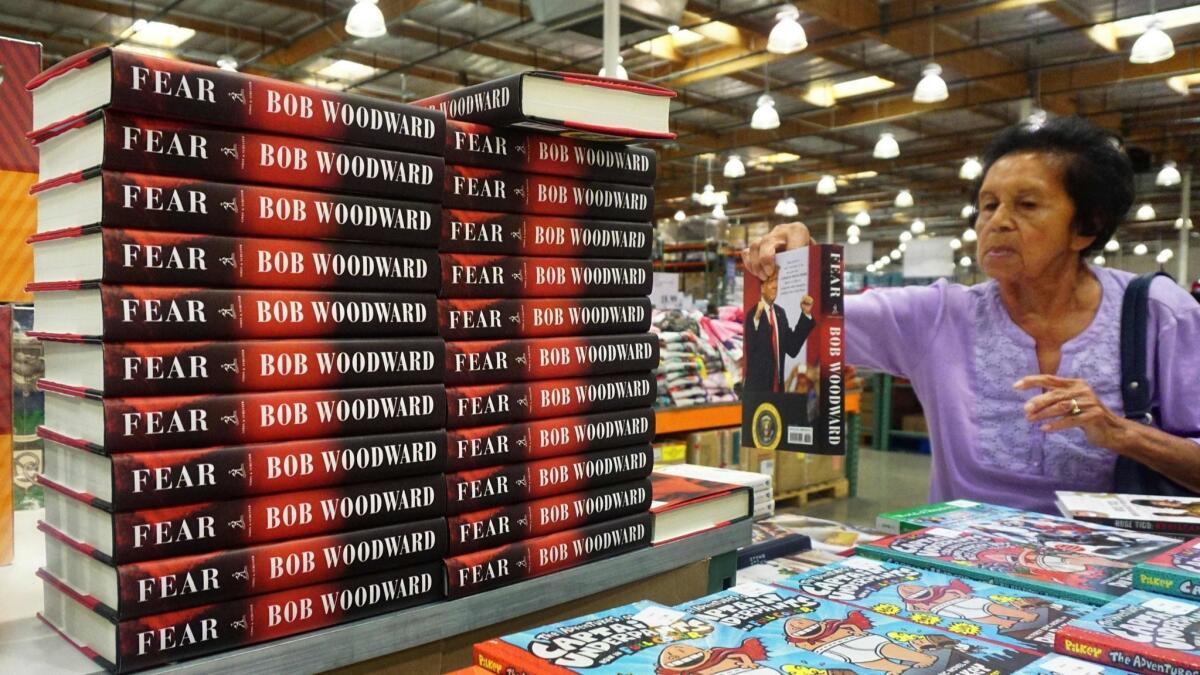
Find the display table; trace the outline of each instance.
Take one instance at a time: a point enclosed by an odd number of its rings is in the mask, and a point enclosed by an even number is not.
[[[440,650],[434,643],[570,602],[623,587],[709,559],[706,588],[696,588],[696,596],[722,588],[732,570],[737,548],[750,543],[751,522],[745,521],[654,548],[645,549],[466,598],[417,607],[272,642],[141,672],[150,673],[284,673],[298,675],[328,671],[408,650],[432,660]],[[104,672],[35,618],[0,623],[0,673],[19,673],[23,675],[60,675]]]

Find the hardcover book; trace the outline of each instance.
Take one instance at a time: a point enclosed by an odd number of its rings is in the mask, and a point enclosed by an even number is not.
[[[437,302],[439,332],[446,340],[532,338],[592,335],[645,333],[649,330],[652,310],[650,298],[576,298],[572,299],[531,299],[441,300]]]
[[[105,283],[117,285],[194,286],[374,291],[437,292],[441,284],[439,257],[433,249],[403,248],[364,243],[237,237],[113,229],[91,226],[36,235],[29,240],[34,250],[34,283]]]
[[[753,493],[746,487],[657,471],[651,474],[653,489],[653,502],[651,506],[653,517],[653,543],[657,545],[723,526],[751,516],[753,512]]]
[[[651,491],[649,481],[642,479],[635,481],[454,515],[448,518],[449,536],[448,555],[454,556],[511,543],[517,541],[648,511],[651,500]]]
[[[653,453],[649,445],[600,451],[590,453],[446,474],[447,512],[456,515],[499,506],[586,490],[597,487],[636,480],[649,476],[653,465]]]
[[[752,530],[752,543],[738,549],[737,569],[741,570],[756,565],[772,565],[768,562],[813,550],[810,537],[778,525],[769,520],[753,523]],[[777,568],[782,575],[783,568]]]
[[[74,491],[91,495],[117,511],[178,505],[406,477],[438,473],[445,467],[445,432],[441,430],[205,448],[122,453],[110,455],[97,454],[79,442],[42,428],[37,433],[44,441],[44,461],[43,476]]]
[[[601,450],[653,442],[656,420],[654,411],[648,407],[607,413],[556,418],[509,424],[448,430],[447,435],[447,473],[496,465],[540,460],[564,455],[588,453]]]
[[[1058,632],[1056,650],[1060,653],[1106,665],[1141,673],[1177,673],[1181,675],[1200,672],[1200,605],[1189,601],[1161,596],[1141,591],[1133,591],[1068,624]]]
[[[652,263],[646,260],[596,259],[581,258],[577,259],[530,257],[487,256],[463,254],[441,254],[441,298],[491,298],[524,297],[547,298],[648,296],[652,285]]]
[[[648,223],[584,220],[546,216],[446,209],[443,213],[440,248],[444,252],[495,255],[544,256],[549,257],[650,259],[653,247],[653,225]]]
[[[439,338],[377,338],[317,340],[254,340],[191,342],[141,342],[107,343],[46,338],[42,342],[45,352],[45,380],[84,391],[87,395],[116,397],[360,387],[442,383],[446,360],[445,343]]]
[[[310,631],[427,603],[443,597],[440,564],[432,563],[367,575],[118,622],[103,617],[89,606],[89,600],[46,572],[38,572],[44,582],[44,610],[38,617],[98,664],[112,672],[123,673]]]
[[[843,400],[845,386],[843,370],[843,267],[841,246],[815,245],[781,253],[777,258],[778,270],[774,277],[761,282],[753,275],[746,275],[745,304],[745,382],[742,397],[742,434],[752,447],[835,455],[844,454],[846,445]]]
[[[1058,491],[1057,496],[1057,506],[1065,517],[1103,525],[1170,535],[1191,537],[1200,536],[1200,497],[1089,493]]]
[[[300,138],[213,128],[159,118],[139,117],[109,110],[100,110],[36,132],[30,137],[39,149],[39,179],[43,188],[78,180],[80,172],[97,169],[171,175],[187,178],[253,183],[370,195],[387,198],[434,202],[442,200],[444,161],[437,157]]]
[[[187,556],[113,566],[90,552],[87,545],[74,541],[43,521],[38,527],[46,536],[46,571],[88,599],[93,610],[113,621],[165,612],[414,565],[442,559],[447,547],[446,523],[441,517],[413,522]]]
[[[439,110],[450,119],[502,127],[516,127],[591,141],[626,142],[637,139],[674,139],[668,127],[670,103],[676,92],[650,84],[584,74],[542,71],[527,71],[521,73],[416,101],[415,105]]]
[[[1134,587],[1145,591],[1178,596],[1200,602],[1200,539],[1194,539],[1138,564],[1134,571]]]
[[[444,151],[444,116],[422,108],[359,95],[216,68],[119,49],[101,47],[79,53],[46,70],[28,83],[34,102],[33,128],[41,128],[101,107],[139,114],[272,132],[285,128],[289,134],[436,155]]]
[[[351,389],[337,389],[207,395],[119,398],[94,398],[75,390],[44,381],[38,386],[51,395],[46,396],[45,427],[61,436],[78,440],[81,446],[104,454],[250,443],[415,431],[440,428],[446,412],[444,388],[440,385],[420,385]]]
[[[879,614],[900,618],[925,626],[933,626],[950,632],[1045,655],[1053,651],[1055,633],[1063,625],[1090,612],[1090,606],[909,566],[856,557],[851,558],[779,581],[778,585],[816,598],[837,601]]]
[[[70,490],[43,477],[39,479],[46,489],[46,523],[109,564],[117,565],[243,547],[251,545],[434,518],[444,515],[446,505],[444,479],[440,474],[293,492],[111,514],[109,505],[90,495]]]
[[[446,165],[443,204],[448,208],[478,211],[495,211],[585,219],[648,222],[653,218],[654,188],[613,183],[601,183],[577,179],[453,165]]]
[[[646,407],[653,405],[656,394],[656,386],[653,374],[619,374],[593,377],[486,385],[446,387],[446,428],[451,429],[570,416]]]
[[[448,121],[444,157],[449,164],[491,168],[539,174],[557,175],[590,180],[650,186],[654,184],[656,173],[656,156],[653,150],[634,146],[585,140],[574,137],[533,133],[517,128],[500,128],[458,121]]]
[[[1124,670],[1077,659],[1059,654],[1050,654],[1017,671],[1015,675],[1129,675],[1129,671]]]
[[[446,344],[445,379],[446,385],[482,384],[651,371],[659,365],[659,342],[657,336],[650,334],[637,335],[546,338],[523,340],[495,341],[452,341]]]
[[[935,526],[955,527],[978,520],[996,519],[1019,514],[1020,510],[1009,507],[965,500],[952,501],[921,505],[912,508],[882,513],[877,516],[875,523],[877,529],[893,534],[900,534]]]
[[[649,545],[650,527],[648,514],[643,513],[601,522],[446,559],[447,598],[452,599],[468,596],[642,548]]]
[[[1110,559],[1088,553],[1034,546],[967,530],[929,528],[858,545],[858,553],[868,557],[890,560],[903,565],[931,568],[952,574],[1086,604],[1102,604],[1132,589],[1132,563]]]
[[[437,334],[437,308],[433,294],[369,293],[343,291],[294,291],[270,289],[226,289],[135,286],[51,284],[31,285],[36,309],[32,336],[103,340],[109,342],[303,338],[432,336]]]
[[[127,229],[238,236],[278,237],[362,241],[421,247],[438,247],[441,204],[395,201],[352,195],[204,181],[178,177],[97,170],[93,169],[35,188],[39,234],[94,226]]]

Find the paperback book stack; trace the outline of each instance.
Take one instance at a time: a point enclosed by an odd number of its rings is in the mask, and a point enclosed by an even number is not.
[[[45,621],[110,670],[127,671],[254,643],[442,598],[441,561],[445,548],[443,341],[437,336],[436,303],[445,121],[437,112],[105,48],[86,52],[53,67],[31,82],[40,166],[38,235],[34,236],[36,332],[45,341],[46,522]]]
[[[626,141],[664,136],[670,91],[586,76],[526,73],[417,102],[447,114],[445,200],[440,248],[442,275],[439,323],[446,344],[449,546],[446,562],[448,597],[465,596],[646,546],[651,541],[649,476],[653,463],[655,368],[659,360],[657,339],[649,333],[653,190],[657,160],[652,150],[628,145]],[[654,107],[663,133],[635,131],[641,120],[627,112]],[[588,133],[566,132],[576,112],[589,120]],[[601,128],[605,125],[634,131],[618,140]],[[555,107],[567,102],[584,106],[575,111]]]

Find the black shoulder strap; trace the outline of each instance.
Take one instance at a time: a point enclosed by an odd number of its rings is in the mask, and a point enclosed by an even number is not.
[[[1124,294],[1121,321],[1121,334],[1120,338],[1122,390],[1125,417],[1149,424],[1154,423],[1147,373],[1146,358],[1149,290],[1154,279],[1161,276],[1171,279],[1170,275],[1160,271],[1139,276],[1130,282]]]

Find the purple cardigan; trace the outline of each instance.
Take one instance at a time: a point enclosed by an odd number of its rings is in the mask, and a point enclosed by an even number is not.
[[[1116,454],[1090,445],[1078,428],[1047,435],[1025,420],[1022,405],[1041,390],[1016,391],[1011,385],[1023,376],[1039,373],[1034,340],[1013,322],[1002,304],[994,280],[970,287],[939,281],[930,286],[876,289],[845,299],[847,362],[907,377],[911,381],[927,417],[933,449],[930,501],[969,499],[1053,513],[1055,490],[1110,491]],[[1153,399],[1160,408],[1164,430],[1196,441],[1200,453],[1200,306],[1187,292],[1164,278],[1150,285],[1148,367]],[[1119,338],[1122,294],[1134,274],[1092,267],[1102,286],[1102,302],[1090,326],[1063,346],[1058,376],[1087,380],[1105,404],[1121,414]]]

